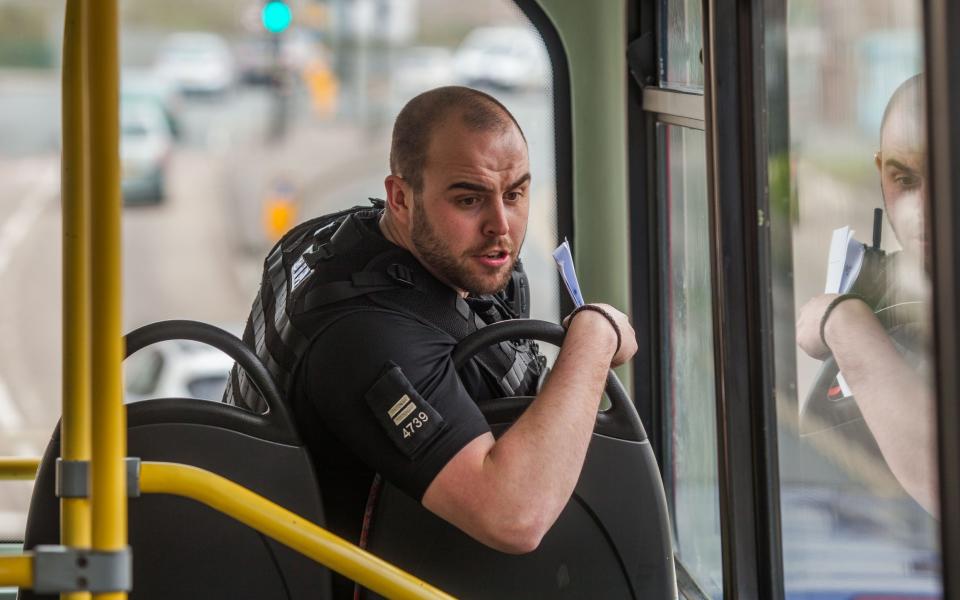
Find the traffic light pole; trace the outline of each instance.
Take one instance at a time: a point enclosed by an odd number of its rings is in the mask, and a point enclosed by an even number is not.
[[[292,20],[292,13],[285,0],[270,0],[264,4],[261,14],[263,26],[271,34],[271,77],[272,107],[267,140],[274,143],[283,139],[287,132],[289,117],[289,98],[291,91],[290,78],[284,67],[282,59],[282,34],[289,26]]]
[[[289,119],[290,75],[283,66],[281,53],[282,33],[271,33],[271,88],[272,102],[270,122],[267,139],[274,143],[280,141],[286,136]]]

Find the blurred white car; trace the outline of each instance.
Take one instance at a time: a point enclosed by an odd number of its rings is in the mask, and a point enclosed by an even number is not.
[[[236,76],[236,69],[233,57],[227,42],[218,35],[204,32],[174,33],[166,39],[157,56],[154,67],[156,73],[162,78],[172,83],[183,93],[210,94],[219,94],[227,91],[233,86]]]
[[[472,86],[490,86],[506,90],[543,88],[549,84],[551,72],[548,54],[542,40],[533,29],[521,26],[479,27],[470,32],[457,49],[454,64],[455,75],[460,83]]]
[[[233,359],[217,349],[195,342],[178,340],[155,344],[142,349],[125,360],[125,401],[130,402],[152,398],[193,398],[203,400],[220,401],[231,369],[234,363]]]
[[[392,80],[393,88],[398,94],[409,96],[444,85],[449,85],[456,82],[454,71],[453,53],[449,48],[429,46],[415,46],[400,50],[395,66],[392,71]]]
[[[162,201],[166,192],[167,170],[174,140],[173,134],[167,116],[160,106],[151,101],[124,99],[121,104],[121,138],[120,143],[122,174],[121,187],[125,203],[158,203]]]

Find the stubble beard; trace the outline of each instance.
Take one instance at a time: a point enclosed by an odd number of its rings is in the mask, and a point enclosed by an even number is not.
[[[414,202],[411,241],[418,253],[421,261],[440,279],[446,283],[474,295],[493,294],[505,288],[510,280],[516,260],[515,254],[508,267],[494,279],[473,273],[451,250],[448,243],[439,236],[427,217],[426,211],[422,207],[422,199],[418,196]]]

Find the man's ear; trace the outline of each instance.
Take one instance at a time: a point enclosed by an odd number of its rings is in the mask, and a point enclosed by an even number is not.
[[[880,151],[877,151],[874,155],[874,161],[878,171],[882,171],[882,155]]]
[[[390,212],[399,222],[406,223],[409,219],[412,209],[413,196],[412,189],[408,182],[398,175],[391,174],[386,177],[384,183],[386,194],[386,201],[387,207]]]

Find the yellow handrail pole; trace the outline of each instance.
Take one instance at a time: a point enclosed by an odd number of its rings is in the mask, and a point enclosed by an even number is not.
[[[5,586],[12,586],[24,588],[31,588],[33,583],[32,562],[32,556],[29,552],[23,555],[11,556],[0,556],[0,585]]]
[[[40,460],[36,458],[6,457],[0,457],[0,480],[31,480],[35,479]]]
[[[91,475],[92,485],[92,548],[99,551],[119,551],[127,547],[127,510],[125,476],[126,418],[122,403],[121,364],[123,356],[122,330],[120,165],[119,156],[119,99],[118,20],[116,0],[83,1],[87,6],[87,72],[90,156],[91,341],[92,447]],[[94,599],[124,600],[127,593],[94,593]]]
[[[216,474],[188,465],[158,462],[144,462],[141,466],[140,488],[142,493],[164,493],[186,497],[200,502],[239,521],[388,598],[450,600],[452,597],[420,580],[257,494]]]
[[[90,308],[89,217],[90,205],[88,161],[89,133],[87,118],[88,101],[85,88],[89,31],[87,0],[68,0],[66,7],[62,69],[62,122],[63,150],[61,167],[62,221],[62,284],[63,288],[62,327],[62,395],[61,458],[66,461],[89,461],[91,457],[90,351]],[[75,548],[90,548],[92,540],[91,507],[89,498],[61,498],[60,540],[63,545]],[[91,594],[84,592],[60,594],[62,600],[88,600]]]

